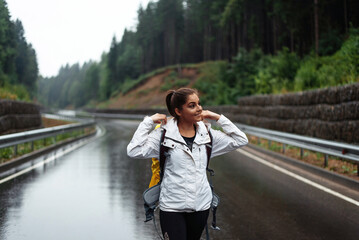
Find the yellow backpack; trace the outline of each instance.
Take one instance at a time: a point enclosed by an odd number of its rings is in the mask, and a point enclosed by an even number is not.
[[[150,180],[149,188],[156,185],[160,180],[160,167],[159,160],[156,158],[152,158],[152,163],[151,167],[152,173],[151,182]],[[160,127],[160,124],[159,124],[154,128],[156,129]]]

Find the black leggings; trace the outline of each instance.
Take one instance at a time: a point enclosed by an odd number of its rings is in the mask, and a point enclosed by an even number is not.
[[[160,223],[162,231],[163,236],[165,240],[198,240],[200,239],[208,218],[209,212],[209,208],[208,210],[188,213],[184,212],[172,212],[160,211]]]

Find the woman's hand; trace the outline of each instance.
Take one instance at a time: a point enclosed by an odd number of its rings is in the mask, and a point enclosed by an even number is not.
[[[153,115],[152,114],[151,119],[152,119],[154,123],[166,124],[167,122],[167,116],[165,114],[161,114],[157,113]]]
[[[220,116],[219,114],[212,112],[208,110],[203,110],[201,116],[202,114],[202,120],[207,119],[209,119],[217,121],[219,120]]]

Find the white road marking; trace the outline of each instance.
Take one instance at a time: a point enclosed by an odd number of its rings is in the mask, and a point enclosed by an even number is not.
[[[236,150],[244,155],[245,155],[254,160],[280,172],[296,179],[314,187],[332,195],[342,199],[359,207],[359,202],[353,199],[342,194],[332,190],[319,184],[312,181],[296,174],[285,169],[280,167],[252,154],[241,149]]]
[[[50,162],[55,160],[57,158],[61,157],[74,150],[98,138],[103,136],[105,131],[102,128],[101,130],[98,126],[98,132],[95,137],[82,141],[80,139],[80,142],[61,152],[55,151],[53,155],[50,157],[32,166],[20,171],[13,174],[0,180],[0,184],[2,184],[11,180],[32,170],[42,166]]]

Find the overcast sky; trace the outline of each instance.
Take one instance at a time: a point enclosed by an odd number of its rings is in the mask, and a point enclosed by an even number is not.
[[[44,76],[53,76],[57,74],[60,67],[69,63],[71,65],[78,62],[82,64],[86,61],[92,60],[99,61],[101,56],[104,51],[108,52],[113,36],[116,35],[117,41],[121,40],[124,29],[135,29],[137,22],[137,11],[141,3],[144,9],[150,0],[6,0],[11,16],[11,20],[20,19],[25,29],[25,35],[27,42],[31,44],[36,51],[40,74]]]

